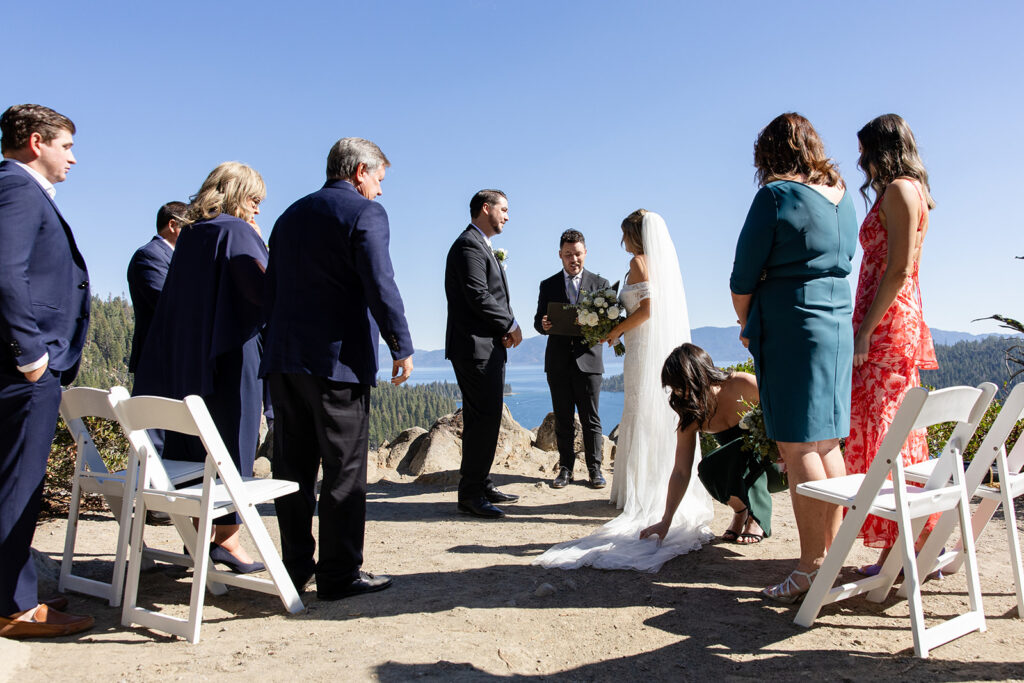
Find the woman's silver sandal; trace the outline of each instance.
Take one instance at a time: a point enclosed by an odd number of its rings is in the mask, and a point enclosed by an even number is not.
[[[801,601],[809,589],[818,570],[810,572],[805,572],[797,570],[793,570],[782,583],[767,587],[761,591],[762,596],[774,601],[785,604],[792,604]],[[807,581],[807,588],[802,589],[797,583],[794,577],[796,575],[804,577]]]

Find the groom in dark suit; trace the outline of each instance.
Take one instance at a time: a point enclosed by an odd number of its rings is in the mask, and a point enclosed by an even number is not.
[[[460,512],[487,518],[501,518],[505,513],[494,503],[517,501],[518,496],[501,492],[494,485],[489,476],[496,449],[502,414],[506,349],[522,343],[522,331],[515,320],[509,301],[509,291],[504,269],[491,246],[491,238],[501,233],[508,218],[507,196],[499,190],[480,190],[470,201],[471,224],[456,238],[446,258],[445,285],[448,308],[445,357],[451,361],[462,396],[463,431],[458,506]]]
[[[343,138],[332,147],[327,160],[327,183],[319,190],[293,203],[278,219],[270,237],[266,284],[267,331],[260,374],[268,379],[275,413],[273,471],[276,478],[299,482],[299,491],[275,500],[281,536],[283,562],[299,591],[315,573],[319,599],[332,600],[388,588],[392,578],[362,571],[365,520],[370,388],[376,385],[379,340],[382,336],[393,358],[392,384],[402,384],[411,374],[413,347],[389,252],[390,229],[387,213],[377,202],[388,161],[376,143],[360,138]],[[319,558],[314,562],[315,541],[311,529],[315,509],[319,516]],[[324,475],[318,504],[315,488],[318,469],[322,465]]]
[[[578,410],[583,430],[585,456],[591,488],[604,488],[606,482],[601,472],[603,437],[598,409],[603,370],[602,344],[589,347],[581,336],[549,335],[546,348],[545,365],[555,419],[555,431],[559,454],[559,471],[552,483],[553,488],[563,488],[573,480],[573,470],[576,459],[574,445],[574,413]],[[584,235],[572,229],[562,232],[558,253],[564,269],[541,282],[534,327],[541,334],[547,335],[553,326],[547,316],[548,303],[576,304],[582,290],[592,292],[610,287],[607,280],[584,269],[586,250]]]
[[[58,415],[62,385],[71,384],[77,374],[88,327],[90,302],[88,274],[70,227],[55,205],[56,188],[76,161],[72,151],[75,126],[69,119],[47,107],[30,104],[10,106],[0,117],[0,149],[4,158],[0,166],[0,637],[21,638],[63,636],[90,628],[94,618],[61,613],[68,600],[62,598],[39,602],[35,565],[30,549],[41,502],[47,463]]]

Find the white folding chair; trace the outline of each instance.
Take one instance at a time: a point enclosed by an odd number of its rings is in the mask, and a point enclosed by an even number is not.
[[[798,494],[846,507],[848,511],[795,619],[796,624],[809,628],[824,605],[863,593],[875,603],[886,598],[902,566],[908,596],[915,654],[925,659],[932,648],[973,631],[985,631],[973,536],[965,532],[965,560],[969,605],[968,611],[934,627],[925,628],[920,588],[921,568],[915,558],[914,542],[930,514],[956,510],[962,532],[969,528],[969,501],[964,481],[962,453],[985,413],[997,388],[991,383],[984,383],[977,388],[955,387],[930,392],[920,387],[911,389],[904,399],[867,473],[803,483],[795,487]],[[891,552],[878,575],[837,586],[833,585],[869,513],[896,522],[899,532],[896,542],[899,552]],[[900,452],[911,431],[946,422],[959,422],[941,454],[935,473],[922,488],[907,484]]]
[[[59,591],[72,590],[108,600],[110,606],[119,606],[122,597],[135,488],[137,461],[130,457],[126,469],[114,472],[108,470],[83,419],[89,416],[117,422],[108,391],[94,388],[78,387],[63,390],[60,412],[75,442],[77,450],[63,557],[59,581]],[[82,493],[102,494],[119,525],[112,579],[110,583],[73,574],[73,561],[79,522]],[[164,461],[163,466],[173,484],[196,479],[202,476],[203,463],[175,461]],[[152,562],[152,556],[147,551],[145,562]],[[134,483],[126,490],[126,480]]]
[[[1024,495],[1024,474],[1020,473],[1024,465],[1024,439],[1019,439],[1007,457],[1006,442],[1017,422],[1024,417],[1024,384],[1017,384],[1012,390],[978,449],[965,475],[965,483],[968,493],[982,499],[971,517],[973,538],[975,543],[997,509],[1002,505],[1008,539],[1010,562],[1015,581],[1018,618],[1024,618],[1024,568],[1022,564],[1020,542],[1016,522],[1014,498]],[[918,555],[921,567],[930,567],[929,573],[938,570],[956,572],[964,563],[963,542],[959,542],[955,548],[943,550],[956,525],[955,516],[944,513]],[[925,481],[934,474],[939,460],[932,459],[906,468],[906,478],[911,481]],[[1000,482],[993,484],[987,481],[993,463],[997,468]],[[902,587],[899,594],[905,594]]]
[[[176,635],[195,643],[199,640],[206,583],[211,579],[215,582],[277,595],[290,613],[301,611],[304,607],[256,508],[260,504],[298,490],[297,483],[272,479],[242,478],[235,467],[202,398],[188,395],[183,401],[147,396],[128,398],[126,390],[116,387],[110,391],[113,408],[130,441],[133,453],[139,462],[141,486],[137,494],[135,519],[132,528],[129,566],[122,618],[123,625],[137,624]],[[139,607],[137,602],[140,579],[139,561],[143,542],[145,512],[150,509],[166,512],[175,520],[198,517],[198,530],[192,530],[191,537],[185,537],[187,549],[195,562],[188,619],[182,619]],[[231,512],[238,512],[270,574],[270,579],[221,571],[211,567],[208,549],[213,519]],[[161,429],[200,437],[206,452],[202,484],[177,489],[167,486],[162,463],[153,450],[145,429]]]

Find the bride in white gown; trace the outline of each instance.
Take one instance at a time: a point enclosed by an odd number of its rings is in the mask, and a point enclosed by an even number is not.
[[[695,456],[690,486],[679,506],[665,540],[639,539],[639,531],[660,520],[665,507],[667,482],[673,468],[678,418],[669,406],[667,394],[660,382],[662,364],[677,345],[691,341],[686,303],[676,252],[662,216],[640,209],[622,221],[624,248],[634,255],[619,297],[629,316],[608,335],[611,341],[624,334],[626,353],[624,360],[625,399],[617,444],[610,501],[623,511],[619,516],[585,538],[555,545],[532,562],[547,567],[570,569],[588,565],[605,569],[630,569],[655,572],[670,558],[698,549],[714,536],[707,525],[713,516],[711,498],[699,482],[696,471],[699,458]]]

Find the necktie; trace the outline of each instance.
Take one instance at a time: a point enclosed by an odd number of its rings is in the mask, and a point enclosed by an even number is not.
[[[578,301],[578,287],[577,283],[576,278],[570,276],[567,279],[567,293],[569,297],[571,303],[576,304]]]

